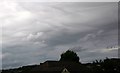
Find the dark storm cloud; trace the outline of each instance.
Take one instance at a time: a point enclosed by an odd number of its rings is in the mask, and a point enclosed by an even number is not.
[[[18,2],[15,2],[11,3],[6,3],[4,7],[5,11],[8,11],[10,8],[9,14],[4,16],[5,19],[3,21],[4,25],[3,28],[3,66],[4,68],[21,66],[22,65],[35,64],[35,63],[39,64],[39,62],[43,62],[47,60],[59,60],[60,54],[65,51],[69,49],[71,49],[76,52],[77,52],[80,57],[82,62],[88,62],[93,60],[97,58],[97,57],[102,58],[106,57],[107,56],[111,57],[115,57],[116,52],[116,48],[108,49],[105,48],[108,46],[116,46],[117,44],[118,37],[117,36],[117,24],[117,19],[118,14],[117,12],[118,6],[117,8],[117,3],[76,3],[39,3],[33,2],[29,3],[25,2],[21,2],[17,3]]]

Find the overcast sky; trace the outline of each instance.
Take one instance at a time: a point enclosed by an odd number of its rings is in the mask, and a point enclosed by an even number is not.
[[[118,3],[116,2],[109,2],[105,3],[105,2],[100,3],[94,2],[96,3],[85,2],[87,3],[81,2],[69,2],[63,3],[65,2],[57,3],[53,2],[51,3],[33,2],[27,3],[29,2],[18,2],[14,1],[16,2],[1,2],[0,7],[0,23],[3,24],[0,28],[1,30],[2,28],[2,36],[0,39],[3,42],[0,42],[2,49],[2,53],[0,53],[1,57],[0,58],[3,62],[2,61],[3,68],[10,68],[33,64],[38,64],[47,60],[59,60],[60,58],[60,54],[64,52],[69,49],[74,51],[78,54],[80,58],[80,62],[91,62],[97,59],[103,59],[107,57],[111,58],[116,57],[118,57],[118,26]]]

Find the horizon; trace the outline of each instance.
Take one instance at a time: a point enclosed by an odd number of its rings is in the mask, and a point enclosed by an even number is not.
[[[30,64],[21,66],[9,68],[6,68],[2,69],[4,68],[0,69],[0,71],[3,70],[4,70],[17,69],[22,67],[33,66],[37,65],[41,65],[41,63],[43,64],[44,63],[50,61],[60,62],[60,60],[47,60],[43,62],[42,62],[38,64]],[[97,61],[101,61],[99,60],[103,61],[107,59],[120,59],[120,58],[110,58],[106,57],[105,59],[101,59],[97,60]],[[85,65],[83,64],[88,64],[91,63],[91,64],[95,62],[96,60],[95,60],[91,62],[88,62],[84,63],[83,61],[83,63],[79,61],[79,63]],[[62,62],[66,62],[67,61],[62,61]],[[70,63],[71,63],[71,62],[70,61]],[[72,61],[72,63],[73,63],[73,62]]]
[[[60,54],[66,51],[67,50],[71,50],[77,53],[80,59],[80,62],[85,63],[95,61],[93,60],[105,59],[106,57],[111,58],[118,58],[118,2],[88,2],[82,3],[84,2],[64,2],[60,3],[54,2],[49,3],[49,2],[18,2],[14,1],[10,2],[5,1],[7,2],[2,1],[0,5],[1,5],[1,10],[3,11],[2,16],[2,21],[0,21],[3,24],[1,28],[2,30],[2,40],[3,40],[0,47],[2,47],[2,53],[0,53],[1,57],[3,58],[0,58],[2,62],[2,68],[4,69],[17,67],[24,66],[31,64],[38,64],[45,61],[50,60],[59,60],[60,58]]]

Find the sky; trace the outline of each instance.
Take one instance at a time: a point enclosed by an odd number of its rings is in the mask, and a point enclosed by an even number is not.
[[[97,59],[105,59],[106,57],[111,58],[117,58],[118,56],[118,7],[118,3],[116,2],[63,2],[18,2],[14,0],[10,2],[6,1],[1,1],[0,6],[0,22],[1,24],[0,29],[2,29],[1,34],[2,32],[0,39],[0,47],[2,48],[0,54],[0,61],[2,61],[2,64],[1,64],[3,68],[11,68],[23,66],[27,65],[38,64],[47,60],[59,60],[60,58],[60,54],[64,52],[69,49],[70,50],[72,50],[76,52],[80,58],[80,62],[84,63],[89,62],[91,62]]]

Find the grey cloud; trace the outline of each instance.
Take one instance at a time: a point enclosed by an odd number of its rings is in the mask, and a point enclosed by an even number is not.
[[[86,50],[85,48],[78,46],[76,47],[71,48],[69,49],[75,52],[82,52]]]
[[[3,33],[3,49],[2,53],[4,54],[8,53],[12,54],[9,56],[5,56],[3,60],[3,67],[6,68],[10,65],[13,67],[30,64],[42,62],[46,60],[53,59],[58,60],[61,53],[69,49],[71,49],[78,53],[80,57],[82,62],[89,62],[89,61],[94,59],[97,57],[102,56],[99,58],[103,58],[107,56],[115,57],[116,55],[115,56],[116,51],[106,52],[108,53],[102,53],[96,50],[97,49],[105,48],[106,46],[113,45],[117,44],[117,15],[117,3],[66,3],[38,3],[34,2],[28,3],[21,2],[19,3],[14,3],[16,4],[16,8],[12,8],[16,10],[17,11],[10,11],[15,13],[14,14],[10,14],[13,21],[10,21],[10,26],[4,26]],[[20,19],[18,14],[23,17]],[[93,54],[89,51],[94,50]],[[13,59],[16,63],[12,63]],[[23,15],[27,13],[30,15]],[[5,18],[8,19],[10,18]],[[17,20],[14,19],[19,19]]]

